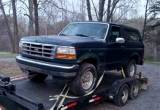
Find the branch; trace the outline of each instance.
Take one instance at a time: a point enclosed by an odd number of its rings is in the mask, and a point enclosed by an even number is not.
[[[113,14],[113,12],[116,6],[120,0],[114,0],[112,4],[112,6],[111,11],[109,17],[110,15],[110,19]]]
[[[18,0],[26,6],[26,9],[27,7],[29,11],[29,6],[27,5],[25,1],[27,0],[24,1],[22,0]]]
[[[98,21],[99,16],[98,18],[98,13],[94,3],[93,0],[91,0],[92,4],[94,8],[94,10]]]
[[[75,13],[71,11],[64,8],[58,6],[54,1],[50,0],[46,0],[42,3],[46,3],[51,4],[56,7],[56,8],[66,12],[68,12],[72,14]]]

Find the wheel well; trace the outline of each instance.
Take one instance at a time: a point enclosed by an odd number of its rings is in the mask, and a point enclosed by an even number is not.
[[[139,63],[139,56],[137,55],[135,55],[131,57],[130,60],[134,59],[138,65]]]
[[[92,58],[87,58],[89,59],[86,59],[81,62],[80,63],[80,64],[85,63],[90,63],[93,64],[97,69],[97,63],[98,63],[96,59]]]

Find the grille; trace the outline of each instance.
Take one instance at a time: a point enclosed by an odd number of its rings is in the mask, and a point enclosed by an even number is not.
[[[44,58],[53,59],[54,57],[55,51],[55,47],[56,49],[55,45],[48,44],[36,43],[27,42],[23,42],[22,44],[22,48],[21,52],[24,54],[32,56]]]

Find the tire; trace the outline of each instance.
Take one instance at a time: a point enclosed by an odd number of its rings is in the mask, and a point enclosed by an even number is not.
[[[124,66],[124,72],[127,78],[128,77],[135,77],[137,70],[136,61],[134,60],[130,60],[126,66]]]
[[[30,80],[36,82],[43,82],[46,78],[48,75],[39,73],[29,72],[28,75]]]
[[[127,84],[123,84],[125,85],[122,85],[118,92],[119,93],[115,96],[114,101],[114,103],[118,106],[122,106],[126,104],[128,100],[129,94],[129,88]]]
[[[137,98],[139,94],[140,86],[140,85],[139,81],[137,81],[131,85],[130,93],[129,97],[131,98],[129,99],[133,99],[132,100]]]
[[[92,64],[87,63],[83,63],[80,67],[77,77],[72,81],[71,85],[71,89],[72,93],[76,95],[81,96],[88,93],[94,89],[98,78],[97,79],[97,74],[96,67]]]

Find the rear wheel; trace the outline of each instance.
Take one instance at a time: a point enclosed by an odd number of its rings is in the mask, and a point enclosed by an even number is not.
[[[71,91],[76,95],[83,95],[88,93],[92,91],[95,87],[97,79],[97,73],[96,68],[93,64],[85,63],[83,64],[82,64],[78,73],[78,75],[73,81],[71,87]]]
[[[41,82],[45,80],[47,76],[46,74],[37,73],[31,72],[30,73],[29,71],[28,76],[31,81]]]
[[[122,85],[122,86],[119,90],[117,95],[115,96],[114,101],[116,105],[121,106],[125,105],[127,103],[129,95],[129,88],[127,84],[126,84]]]
[[[124,72],[127,78],[128,77],[134,77],[136,74],[137,69],[136,65],[136,61],[134,60],[130,60],[126,66],[124,68]]]

